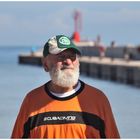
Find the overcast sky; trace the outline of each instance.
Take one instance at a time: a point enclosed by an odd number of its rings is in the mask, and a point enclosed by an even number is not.
[[[75,9],[81,11],[82,17],[82,26],[81,37],[82,39],[95,40],[97,35],[101,35],[103,43],[107,45],[114,40],[118,44],[132,44],[136,45],[140,44],[140,2],[80,2],[48,2],[49,1],[43,2],[2,2],[1,0],[0,5],[0,46],[16,46],[20,45],[25,46],[41,46],[46,42],[48,38],[57,34],[65,34],[71,36],[74,31],[74,26],[73,13]]]

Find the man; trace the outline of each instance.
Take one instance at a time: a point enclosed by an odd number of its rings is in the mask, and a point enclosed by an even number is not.
[[[69,38],[63,35],[57,35],[57,36],[50,38],[47,42],[44,47],[43,54],[43,61],[42,59],[43,66],[46,72],[49,72],[51,79],[50,81],[40,87],[37,88],[28,93],[23,102],[15,124],[14,129],[12,134],[12,138],[119,138],[119,134],[113,116],[109,102],[105,95],[99,90],[84,83],[83,81],[79,80],[79,55],[81,54],[79,50],[72,42]]]

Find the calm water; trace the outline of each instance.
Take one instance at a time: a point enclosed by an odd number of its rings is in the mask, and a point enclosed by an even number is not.
[[[0,84],[0,138],[10,138],[11,133],[16,117],[22,101],[26,93],[30,91],[30,90],[43,84],[50,79],[48,73],[45,73],[43,69],[40,67],[25,65],[19,65],[18,62],[18,54],[22,52],[29,52],[31,48],[25,48],[21,47],[23,48],[0,48],[0,79],[1,77]],[[81,75],[80,79],[86,82],[91,85],[101,89],[105,93],[109,100],[112,106],[112,107],[119,131],[122,138],[140,138],[140,102],[140,89],[135,87],[130,86],[117,83],[90,78]]]

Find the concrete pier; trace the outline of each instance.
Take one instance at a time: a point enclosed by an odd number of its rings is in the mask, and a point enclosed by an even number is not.
[[[84,56],[80,58],[80,68],[81,74],[83,74],[87,76],[97,78],[114,81],[123,83],[138,86],[136,87],[140,87],[140,61],[132,61],[123,59],[115,58],[115,59],[104,57],[105,58],[97,57]],[[42,55],[39,54],[35,55],[36,54],[32,55],[28,54],[30,55],[20,55],[19,58],[19,63],[21,64],[25,64],[36,65],[41,66],[42,65],[41,61]]]
[[[24,55],[19,55],[18,60],[19,64],[23,64],[36,65],[41,66],[42,65],[41,58],[43,58],[39,55],[34,55],[26,54],[22,54]]]
[[[134,85],[140,87],[140,61],[126,61],[122,59],[113,59],[113,60],[109,58],[104,58],[100,59],[99,57],[81,57],[80,60],[80,65],[81,73],[86,75],[86,76],[98,78],[108,80],[125,83],[128,84]]]

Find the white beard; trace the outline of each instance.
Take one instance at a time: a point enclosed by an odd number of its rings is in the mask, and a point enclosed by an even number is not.
[[[73,69],[66,69],[60,70],[62,69],[57,69],[54,67],[53,66],[49,73],[53,83],[59,86],[64,87],[71,87],[77,84],[79,77],[79,65],[77,66]]]

